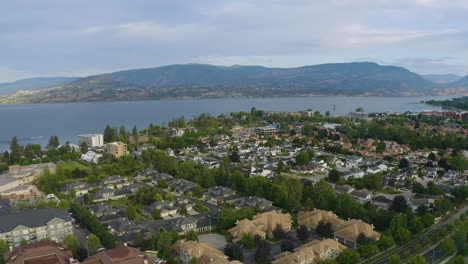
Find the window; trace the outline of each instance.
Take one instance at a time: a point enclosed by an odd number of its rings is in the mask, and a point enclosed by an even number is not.
[[[30,232],[26,229],[24,230],[22,230],[22,234],[24,235],[29,233]]]
[[[52,224],[53,225],[49,225],[49,228],[53,228],[56,227]]]
[[[60,222],[58,225],[57,223],[57,228],[62,228],[63,226],[62,222],[61,224]]]
[[[55,235],[55,231],[51,231],[51,233],[50,231],[51,235]]]

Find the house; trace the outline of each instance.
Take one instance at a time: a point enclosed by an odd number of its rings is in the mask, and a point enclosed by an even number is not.
[[[196,242],[194,241],[179,240],[171,247],[178,263],[184,264],[188,264],[192,263],[192,259],[197,259],[197,263],[202,264],[242,264],[238,261],[229,261],[228,257],[220,250],[207,243]]]
[[[130,247],[124,246],[120,246],[115,248],[102,251],[93,256],[88,258],[83,264],[140,264],[144,264],[153,263],[154,259],[148,257],[142,252],[138,249]]]
[[[9,252],[5,253],[4,258],[5,263],[12,264],[46,264],[44,263],[53,264],[78,264],[78,261],[73,260],[71,251],[67,249],[63,244],[50,241],[42,241],[16,247],[15,249]]]
[[[363,158],[359,156],[351,155],[350,156],[346,156],[346,163],[347,167],[357,167],[361,164],[363,163]]]
[[[220,203],[224,204],[225,203],[232,203],[242,198],[242,196],[238,195],[237,195],[235,191],[229,188],[220,186],[215,186],[208,189],[204,192],[204,198],[214,204]]]
[[[328,222],[332,224],[332,228],[334,229],[344,223],[344,220],[339,219],[338,216],[331,211],[319,210],[320,209],[315,209],[312,211],[301,211],[299,212],[297,217],[298,225],[304,225],[310,229],[316,229],[320,222]]]
[[[74,192],[76,196],[81,196],[89,192],[90,189],[92,189],[92,185],[85,183],[87,182],[83,182],[77,181],[79,182],[72,182],[67,184],[61,189],[61,193],[63,194],[67,194],[72,192],[73,191]]]
[[[350,193],[350,196],[358,200],[359,202],[364,203],[368,201],[372,198],[372,194],[366,189],[362,189],[360,190],[355,190]]]
[[[345,193],[349,194],[350,193],[355,189],[352,186],[348,185],[343,185],[335,184],[333,187],[335,192],[338,194]]]
[[[372,167],[368,167],[366,171],[366,173],[374,174],[377,173],[381,172],[381,169],[379,167],[375,166],[370,166]]]
[[[334,239],[346,246],[352,248],[356,248],[358,243],[356,242],[361,234],[368,238],[373,238],[371,239],[379,240],[381,235],[378,232],[374,231],[374,226],[366,223],[361,220],[353,219],[347,221],[336,229],[334,233]]]
[[[391,200],[386,197],[382,195],[380,195],[373,198],[372,198],[370,202],[373,204],[378,208],[385,210],[390,210],[392,204],[392,200]]]
[[[235,209],[239,209],[243,207],[247,207],[256,208],[261,211],[264,211],[268,209],[273,207],[273,202],[270,201],[263,198],[260,198],[255,196],[252,196],[248,197],[242,198],[234,202]]]
[[[107,224],[108,228],[110,231],[118,236],[122,236],[126,234],[131,233],[139,232],[142,228],[137,222],[129,220],[125,218],[118,218],[113,221],[108,223]]]
[[[421,170],[423,171],[421,171],[424,176],[424,177],[433,178],[437,177],[437,168],[430,167],[426,167]]]
[[[81,155],[80,159],[89,163],[91,163],[98,164],[99,160],[102,156],[102,154],[97,153],[93,151],[89,151]]]
[[[108,188],[104,189],[101,189],[97,190],[91,195],[91,199],[95,202],[100,202],[108,200],[113,198],[114,196],[115,190],[113,189]]]
[[[25,240],[29,242],[36,242],[45,239],[49,239],[53,241],[62,241],[64,236],[72,233],[72,219],[66,210],[46,207],[46,208],[31,210],[17,212],[5,215],[0,215],[0,240],[5,240],[10,246],[19,246],[21,241]]]
[[[99,218],[99,217],[107,215],[115,215],[119,214],[120,210],[116,207],[105,203],[96,203],[98,204],[94,204],[90,205],[87,207],[90,212],[95,216]]]
[[[364,175],[364,171],[358,168],[337,168],[337,170],[339,173],[339,175],[340,179],[344,179],[346,180],[350,178],[351,177],[358,179],[358,178],[362,178]]]
[[[271,264],[304,264],[306,263],[311,264],[315,264],[323,261],[329,259],[336,259],[339,255],[346,247],[338,242],[332,239],[326,239],[324,240],[314,240],[301,246],[297,248],[292,252],[286,251],[275,256],[275,260]]]
[[[325,168],[320,163],[316,162],[312,162],[307,165],[303,166],[296,166],[289,170],[294,173],[305,174],[312,174],[317,172],[321,172],[325,171]]]
[[[290,214],[285,214],[274,211],[269,212],[256,214],[253,220],[244,219],[237,222],[235,227],[228,230],[232,235],[238,239],[240,239],[244,233],[248,233],[254,236],[258,234],[263,238],[267,237],[273,237],[273,230],[279,225],[285,232],[291,231],[292,220]]]

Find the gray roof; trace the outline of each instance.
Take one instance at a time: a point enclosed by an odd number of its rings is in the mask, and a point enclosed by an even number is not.
[[[65,221],[72,221],[72,218],[68,214],[67,210],[46,207],[46,208],[24,211],[19,212],[6,215],[0,215],[0,233],[8,232],[20,225],[31,228],[34,228],[44,226],[49,222],[55,218],[61,219]]]

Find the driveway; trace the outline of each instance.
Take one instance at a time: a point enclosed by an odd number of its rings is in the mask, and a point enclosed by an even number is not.
[[[227,243],[226,239],[224,236],[217,234],[206,234],[204,235],[200,235],[199,238],[199,242],[201,242],[208,243],[221,250],[224,251],[225,246]]]

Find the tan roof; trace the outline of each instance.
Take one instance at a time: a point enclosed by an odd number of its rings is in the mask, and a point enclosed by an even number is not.
[[[254,217],[253,222],[260,228],[265,231],[272,231],[277,227],[275,226],[279,225],[283,228],[290,228],[292,224],[292,221],[291,216],[289,213],[285,214],[279,212],[273,211],[269,212],[265,212],[260,214],[258,214]]]
[[[366,237],[371,238],[378,240],[380,237],[380,233],[377,232],[373,230],[374,228],[373,226],[366,223],[361,220],[354,219],[350,219],[352,220],[347,221],[341,226],[336,230],[334,234],[337,236],[343,237],[350,240],[356,241],[358,237],[360,234],[364,234]]]
[[[228,230],[228,232],[229,232],[235,236],[240,237],[245,233],[251,234],[252,236],[259,235],[263,238],[266,234],[266,232],[265,232],[256,225],[256,223],[251,220],[248,219],[244,219],[237,222],[236,226]]]
[[[326,222],[330,222],[332,225],[333,229],[335,229],[342,224],[343,224],[344,220],[339,219],[338,216],[331,211],[319,210],[320,209],[315,209],[312,211],[300,211],[298,214],[298,224],[300,225],[304,225],[314,229],[318,226],[321,221]]]
[[[343,251],[346,247],[336,241],[332,239],[326,239],[321,241],[317,240],[312,241],[297,248],[292,253],[287,251],[275,256],[275,260],[271,263],[276,264],[300,263],[303,261],[307,264],[309,259],[313,261],[308,263],[317,263],[324,260],[329,259],[329,253],[333,252],[334,253]]]
[[[218,249],[207,243],[202,243],[200,242],[179,240],[173,245],[173,249],[180,254],[184,251],[188,252],[191,258],[195,258],[198,259],[200,264],[209,264],[207,263],[216,264],[235,264],[240,262],[233,261],[229,261],[227,256],[223,252]]]

